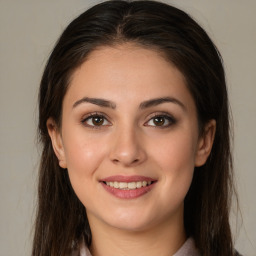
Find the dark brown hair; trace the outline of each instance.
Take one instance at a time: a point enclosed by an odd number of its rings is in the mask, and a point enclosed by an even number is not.
[[[230,151],[230,139],[229,110],[224,71],[220,54],[206,33],[189,15],[178,9],[160,2],[148,1],[107,1],[93,7],[82,14],[67,27],[59,39],[47,63],[41,82],[39,98],[39,134],[43,147],[39,176],[38,203],[33,249],[33,256],[57,255],[62,256],[68,254],[71,249],[77,247],[79,241],[83,238],[88,246],[91,241],[91,234],[85,208],[74,193],[70,183],[67,171],[60,168],[52,147],[46,124],[48,118],[52,117],[59,126],[61,126],[62,103],[74,70],[80,66],[92,51],[101,46],[121,44],[127,42],[132,42],[138,45],[156,50],[160,52],[184,74],[187,86],[193,97],[197,108],[199,124],[201,128],[211,119],[215,119],[217,124],[215,139],[211,153],[205,165],[195,169],[193,181],[185,200],[184,222],[187,235],[193,237],[202,255],[207,256],[233,256],[233,246],[229,222],[229,213],[231,197],[233,191],[232,170],[232,161]]]

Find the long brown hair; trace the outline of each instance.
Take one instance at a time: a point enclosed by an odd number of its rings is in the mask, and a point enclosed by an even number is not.
[[[55,255],[67,255],[69,251],[78,247],[78,243],[82,238],[89,246],[91,241],[91,234],[85,208],[74,193],[68,177],[67,170],[60,168],[52,147],[50,138],[47,131],[46,122],[49,117],[53,118],[57,124],[61,127],[62,103],[74,70],[83,63],[88,55],[99,46],[121,44],[127,42],[133,42],[143,47],[154,48],[160,52],[184,74],[187,86],[193,97],[197,108],[199,125],[202,129],[205,123],[211,119],[215,119],[217,124],[216,136],[211,153],[205,165],[195,169],[193,181],[185,200],[184,221],[187,235],[193,237],[202,255],[207,256],[233,256],[233,246],[229,222],[229,214],[231,198],[233,187],[232,160],[230,150],[230,132],[228,99],[225,78],[221,56],[217,49],[206,33],[189,15],[178,9],[162,3],[151,1],[107,1],[93,7],[82,14],[67,27],[59,39],[48,61],[41,81],[39,99],[39,135],[43,148],[39,173],[38,204],[32,255],[36,256]]]

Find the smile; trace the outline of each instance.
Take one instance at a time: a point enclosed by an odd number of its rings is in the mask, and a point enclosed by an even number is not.
[[[119,182],[116,181],[112,182],[105,182],[106,185],[117,189],[126,190],[133,190],[138,189],[144,187],[145,187],[152,184],[152,181],[145,181],[129,182]]]
[[[108,177],[100,181],[100,182],[105,190],[109,193],[118,198],[123,199],[134,199],[142,196],[149,192],[154,188],[157,181],[156,179],[153,179],[149,177],[141,176],[128,176],[116,175],[118,176],[114,176]]]

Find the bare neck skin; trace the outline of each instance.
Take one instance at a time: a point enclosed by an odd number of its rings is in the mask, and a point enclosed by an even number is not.
[[[180,247],[184,244],[186,237],[183,220],[183,218],[178,217],[175,221],[171,220],[167,222],[153,226],[148,229],[140,231],[130,231],[118,229],[104,224],[92,216],[88,216],[89,218],[92,234],[92,243],[90,249],[92,256],[116,256],[114,255],[130,256],[138,255],[143,256],[171,256],[177,252]]]

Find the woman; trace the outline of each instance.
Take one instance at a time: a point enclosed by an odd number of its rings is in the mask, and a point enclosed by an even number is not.
[[[229,113],[225,77],[220,54],[204,30],[184,12],[162,3],[150,1],[108,1],[93,7],[79,16],[64,31],[51,54],[42,78],[39,99],[39,130],[43,148],[40,170],[39,187],[39,199],[33,250],[33,255],[178,255],[234,255],[234,251],[229,222],[230,199],[233,191],[232,170],[229,136]]]

